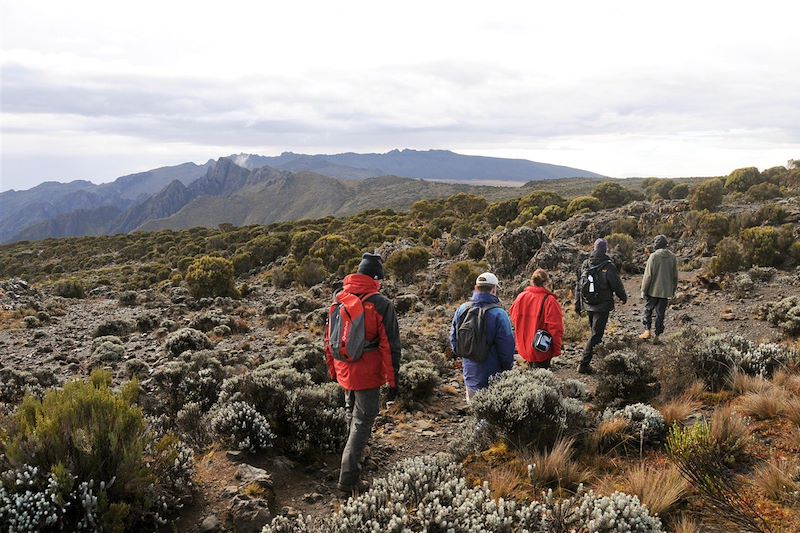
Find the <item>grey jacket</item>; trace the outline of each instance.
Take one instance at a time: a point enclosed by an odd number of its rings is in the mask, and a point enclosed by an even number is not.
[[[641,293],[643,298],[647,296],[659,298],[673,298],[677,287],[678,277],[677,257],[672,252],[664,248],[655,251],[649,256],[642,281]]]

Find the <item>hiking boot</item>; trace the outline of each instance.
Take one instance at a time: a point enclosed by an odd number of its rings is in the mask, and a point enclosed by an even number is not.
[[[579,366],[577,370],[579,374],[589,375],[594,374],[594,370],[593,369],[590,365],[586,364],[586,365],[583,364],[579,365]]]
[[[643,340],[647,340],[651,338],[651,332],[648,328],[648,330],[646,330],[641,334],[639,335],[639,339]]]
[[[350,486],[339,484],[337,484],[337,489],[344,497],[357,496],[361,493],[365,492],[369,489],[369,485],[366,481],[360,480],[354,485]]]

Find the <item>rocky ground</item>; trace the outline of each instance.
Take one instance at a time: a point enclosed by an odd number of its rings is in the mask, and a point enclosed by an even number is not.
[[[235,373],[245,372],[261,363],[279,357],[302,336],[315,343],[321,339],[321,325],[329,291],[321,286],[302,293],[275,289],[256,280],[249,295],[239,301],[224,299],[197,303],[181,287],[166,292],[139,291],[129,303],[121,303],[119,296],[100,289],[84,299],[66,299],[45,294],[17,280],[5,281],[0,291],[3,318],[0,328],[0,360],[3,368],[31,373],[31,385],[44,387],[87,375],[92,367],[106,366],[119,382],[138,375],[146,391],[150,374],[172,358],[164,349],[165,337],[179,327],[189,326],[206,331],[220,354]],[[211,531],[228,528],[255,529],[276,514],[325,514],[335,509],[342,500],[335,490],[339,456],[331,454],[321,455],[315,463],[301,464],[286,457],[261,457],[228,451],[216,445],[197,454],[198,495],[193,504],[184,510],[176,528],[182,531]],[[465,424],[467,409],[458,362],[449,360],[442,372],[442,382],[429,402],[408,410],[383,411],[377,422],[366,465],[366,479],[381,475],[403,458],[447,450]],[[799,292],[800,272],[773,273],[767,281],[756,281],[752,287],[710,287],[698,271],[683,271],[680,276],[679,292],[668,313],[667,332],[687,324],[743,334],[757,342],[781,341],[785,336],[777,329],[758,318],[759,306]],[[415,285],[400,289],[389,282],[385,291],[400,302],[404,347],[407,351],[447,354],[446,335],[453,306],[424,303],[412,294],[424,292]],[[640,333],[639,318],[643,303],[638,297],[641,275],[627,273],[623,278],[630,297],[626,305],[618,305],[607,330],[610,338]],[[595,379],[575,373],[582,346],[579,341],[567,342],[562,356],[553,362],[553,370],[558,376],[579,378],[593,391]],[[118,335],[125,349],[99,360],[92,341],[99,335]],[[569,284],[562,281],[558,291],[565,307],[569,307]],[[648,345],[646,349],[656,358],[661,357],[660,346]],[[514,290],[508,289],[503,302],[509,306]]]

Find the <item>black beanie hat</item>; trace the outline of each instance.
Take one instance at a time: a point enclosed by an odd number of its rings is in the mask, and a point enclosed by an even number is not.
[[[659,235],[655,237],[654,242],[654,249],[657,250],[661,249],[666,248],[668,243],[667,240],[666,236],[662,235]]]
[[[357,273],[366,275],[374,279],[379,280],[384,279],[384,271],[381,256],[377,254],[366,253],[362,255],[362,259],[358,267]]]

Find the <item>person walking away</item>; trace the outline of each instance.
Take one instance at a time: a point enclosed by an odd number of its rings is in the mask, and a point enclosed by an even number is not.
[[[462,367],[468,403],[478,391],[487,387],[490,377],[513,367],[515,342],[510,321],[507,313],[500,305],[500,301],[497,295],[499,284],[497,277],[493,273],[486,272],[477,277],[471,300],[461,305],[456,311],[452,320],[450,336],[450,343],[455,355],[462,358]]]
[[[658,235],[654,240],[654,251],[648,258],[642,282],[641,297],[646,300],[642,318],[645,331],[640,335],[640,339],[645,340],[652,338],[654,342],[658,342],[658,338],[664,331],[665,315],[669,299],[673,298],[677,288],[678,276],[677,256],[667,248],[668,243],[665,235]],[[651,334],[652,318],[655,310],[655,330]]]
[[[384,272],[380,255],[364,253],[356,274],[345,276],[342,291],[338,292],[330,309],[325,335],[325,349],[327,365],[331,379],[336,381],[344,390],[349,435],[342,455],[338,489],[344,493],[351,494],[362,491],[367,486],[361,479],[361,464],[374,422],[380,410],[380,388],[386,383],[389,387],[388,401],[393,402],[397,396],[401,350],[398,322],[394,305],[384,296],[379,293]]]
[[[582,374],[593,374],[591,363],[594,348],[602,341],[610,313],[615,307],[614,298],[615,294],[623,304],[627,302],[627,295],[616,266],[607,254],[608,246],[606,240],[601,238],[595,241],[593,251],[588,259],[583,263],[578,276],[578,283],[576,287],[576,297],[575,310],[579,315],[585,310],[588,314],[591,336],[586,345],[578,370]]]
[[[562,346],[564,329],[562,309],[555,295],[545,287],[550,278],[544,269],[537,269],[533,274],[531,280],[532,285],[519,294],[510,308],[510,317],[514,330],[516,342],[516,351],[531,367],[548,369],[552,358],[560,355]]]

